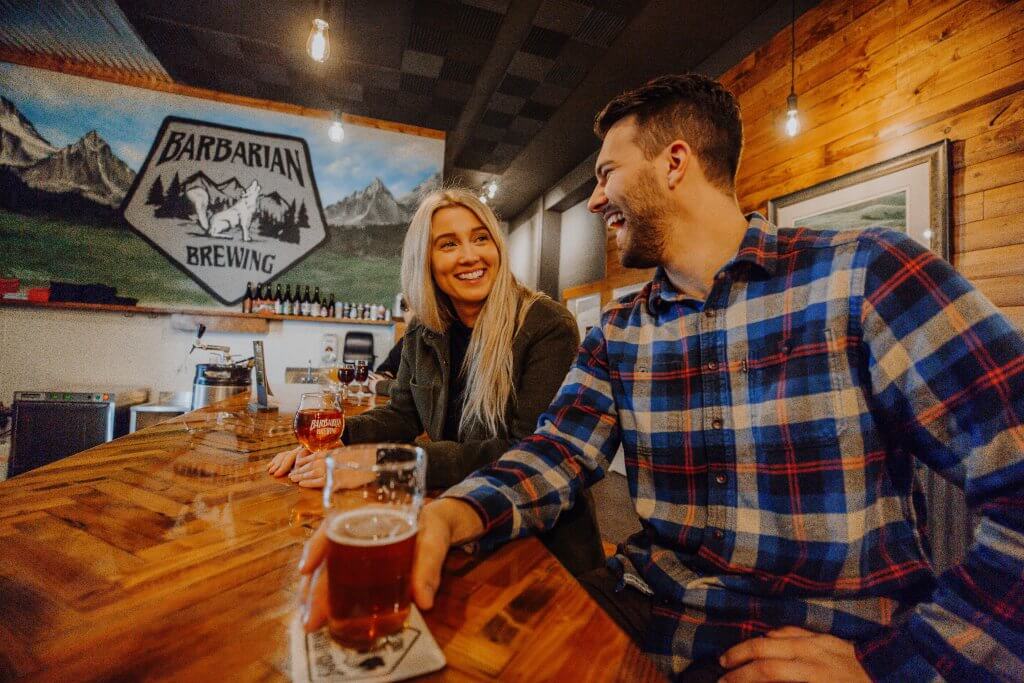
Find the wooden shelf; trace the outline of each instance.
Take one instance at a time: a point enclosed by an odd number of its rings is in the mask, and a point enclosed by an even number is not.
[[[67,302],[37,302],[15,299],[0,299],[0,306],[105,312],[145,315],[153,317],[164,315],[182,315],[206,317],[231,318],[260,321],[293,321],[378,326],[393,326],[396,321],[378,321],[299,316],[288,316],[272,314],[248,314],[237,311],[210,309],[165,308],[155,307]]]

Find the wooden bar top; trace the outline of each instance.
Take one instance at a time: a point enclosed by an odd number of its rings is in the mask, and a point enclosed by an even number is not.
[[[266,464],[274,454],[295,444],[289,413],[247,413],[244,398],[240,397],[195,411],[88,450],[0,484],[0,679],[91,680],[278,680],[290,678],[288,637],[298,582],[297,565],[304,542],[321,520],[319,493],[267,475]],[[656,669],[536,539],[514,542],[481,561],[453,551],[436,604],[424,617],[447,658],[447,668],[421,680],[658,680]],[[348,415],[367,409],[347,405]]]

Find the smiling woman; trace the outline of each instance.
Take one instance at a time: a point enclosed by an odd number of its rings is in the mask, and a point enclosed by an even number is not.
[[[402,288],[414,317],[405,335],[401,361],[388,404],[349,419],[343,439],[346,443],[385,441],[413,441],[426,431],[427,486],[434,489],[452,486],[483,465],[491,463],[533,431],[541,414],[549,405],[575,357],[579,340],[575,320],[563,306],[521,284],[511,273],[505,241],[493,212],[467,190],[447,189],[429,193],[419,205],[405,237],[402,262]],[[541,539],[574,575],[600,565],[603,557],[589,492]],[[324,462],[300,449],[279,454],[269,468],[273,476],[289,476],[302,486],[323,486]]]

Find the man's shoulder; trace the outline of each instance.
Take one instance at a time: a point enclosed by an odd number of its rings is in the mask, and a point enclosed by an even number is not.
[[[783,254],[809,250],[826,251],[855,250],[865,248],[873,248],[883,245],[900,245],[911,239],[903,232],[879,226],[873,226],[864,228],[850,229],[814,229],[802,227],[778,228],[777,233],[778,253]]]

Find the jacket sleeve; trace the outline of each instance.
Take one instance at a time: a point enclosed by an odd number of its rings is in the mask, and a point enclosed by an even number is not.
[[[428,454],[427,481],[428,488],[446,488],[458,483],[478,469],[495,461],[517,442],[534,431],[539,417],[549,406],[571,365],[579,345],[579,338],[575,321],[563,310],[549,320],[545,325],[533,331],[528,341],[520,376],[515,387],[515,400],[508,425],[508,438],[495,438],[460,442],[448,441],[422,443]],[[540,302],[533,305],[544,305]]]
[[[425,430],[413,400],[410,385],[414,364],[412,344],[403,344],[397,377],[390,381],[390,401],[386,405],[377,407],[362,414],[347,419],[342,441],[347,444],[386,441],[405,443],[410,443]],[[406,337],[413,331],[407,330]]]
[[[964,562],[940,575],[930,600],[916,605],[905,620],[871,640],[857,644],[858,657],[874,680],[1018,680],[1024,667],[1024,471],[1024,337],[972,285],[945,262],[904,235],[881,230],[866,239],[864,289],[859,316],[870,377],[871,398],[894,427],[904,449],[965,492],[968,504],[983,515]]]

